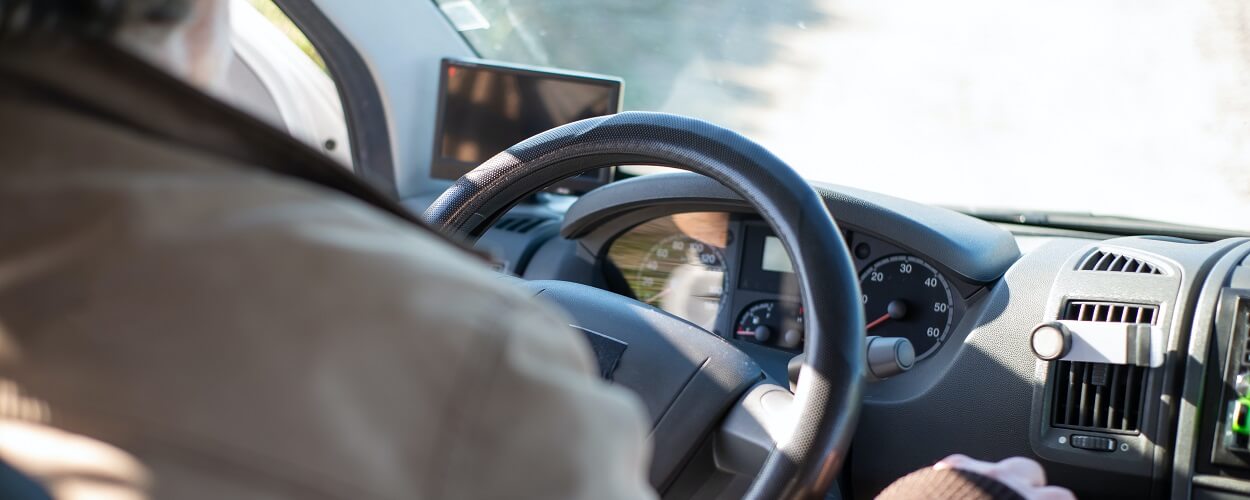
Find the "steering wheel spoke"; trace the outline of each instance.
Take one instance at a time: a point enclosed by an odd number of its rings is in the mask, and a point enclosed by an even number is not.
[[[756,476],[777,445],[787,440],[794,427],[796,417],[793,394],[788,390],[770,382],[762,382],[752,388],[736,402],[724,418],[716,434],[714,450],[716,463],[720,469],[739,475]]]

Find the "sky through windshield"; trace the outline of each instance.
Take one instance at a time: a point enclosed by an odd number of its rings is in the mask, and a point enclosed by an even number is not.
[[[656,110],[697,116],[730,127],[762,143],[810,179],[854,186],[924,202],[956,206],[1090,212],[1250,231],[1250,4],[1235,0],[1183,2],[1148,1],[896,0],[891,1],[747,0],[470,0],[487,23],[461,32],[484,58],[619,75],[626,80],[625,109]],[[439,0],[444,7],[469,0]]]

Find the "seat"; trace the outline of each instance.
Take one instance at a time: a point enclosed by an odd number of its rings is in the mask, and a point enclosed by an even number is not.
[[[0,498],[11,500],[51,500],[51,497],[45,489],[31,478],[4,462],[0,460]]]

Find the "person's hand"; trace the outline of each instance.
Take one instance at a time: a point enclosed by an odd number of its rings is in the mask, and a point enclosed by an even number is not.
[[[1054,486],[1047,486],[1044,469],[1036,462],[1025,457],[1011,457],[998,462],[987,462],[956,454],[943,459],[932,467],[937,470],[950,469],[960,469],[993,478],[1010,487],[1026,499],[1031,500],[1075,500],[1074,494],[1065,488]]]

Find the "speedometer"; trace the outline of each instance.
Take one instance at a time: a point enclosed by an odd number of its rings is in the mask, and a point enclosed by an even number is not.
[[[624,281],[633,297],[683,318],[709,331],[715,329],[726,281],[724,249],[729,245],[729,214],[722,212],[689,212],[653,219],[637,226],[618,236],[609,247],[604,277]]]
[[[936,269],[921,259],[910,255],[896,255],[883,258],[871,264],[860,276],[860,281],[868,333],[875,336],[907,338],[913,344],[918,360],[933,354],[946,338],[952,324],[954,303],[949,283]]]
[[[690,237],[678,234],[663,239],[651,247],[643,259],[634,279],[636,298],[646,303],[659,306],[708,330],[713,328],[719,308],[724,286],[724,257],[719,249]]]

